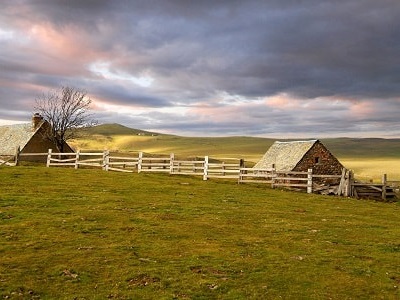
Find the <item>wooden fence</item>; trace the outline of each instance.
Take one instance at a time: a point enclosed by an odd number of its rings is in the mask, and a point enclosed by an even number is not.
[[[232,178],[237,179],[240,172],[241,161],[237,159],[237,163],[215,162],[211,162],[209,157],[205,156],[203,160],[176,160],[174,154],[162,157],[145,156],[143,152],[139,152],[137,157],[127,156],[117,156],[111,155],[109,151],[99,152],[94,153],[90,152],[62,153],[53,153],[50,148],[48,153],[40,153],[35,155],[47,155],[47,167],[59,167],[71,166],[76,168],[84,167],[101,168],[107,171],[134,172],[163,172],[171,174],[188,175],[197,175],[202,176],[204,180],[211,178]],[[21,154],[25,156],[30,154]]]
[[[284,171],[278,171],[272,168],[266,169],[246,168],[243,160],[229,158],[213,160],[207,155],[203,159],[183,160],[177,160],[173,154],[163,157],[145,156],[143,152],[139,152],[136,156],[120,156],[112,155],[109,151],[97,152],[53,153],[51,149],[46,153],[20,154],[20,156],[47,156],[46,167],[73,167],[77,169],[83,167],[100,168],[106,171],[133,172],[161,172],[180,175],[195,175],[202,176],[203,180],[214,178],[236,179],[240,184],[249,183],[269,184],[272,188],[281,187],[304,190],[308,193],[334,194],[341,196],[361,198],[370,198],[386,200],[396,196],[395,182],[388,182],[386,175],[383,175],[381,183],[366,183],[355,181],[353,171],[343,169],[342,175],[325,175],[313,174],[312,168],[306,172]],[[14,164],[0,159],[0,164],[18,165],[17,157]]]
[[[16,164],[15,165],[15,160],[13,156],[9,157],[1,157],[0,160],[0,167],[1,165],[10,166],[15,166]]]
[[[324,175],[314,174],[312,169],[309,168],[307,172],[291,171],[278,171],[273,168],[267,169],[246,168],[240,168],[239,183],[263,183],[270,184],[272,188],[279,187],[287,187],[291,188],[304,189],[309,193],[315,192],[329,194],[339,194],[341,190],[339,183],[343,175]],[[326,179],[337,184],[325,184]]]
[[[355,179],[354,173],[350,170],[343,170],[344,174],[341,179],[340,186],[341,186],[339,195],[347,196],[348,197],[363,198],[380,199],[385,201],[389,199],[393,199],[397,197],[396,188],[398,191],[398,185],[396,186],[393,181],[390,183],[387,179],[387,175],[383,174],[382,178],[381,183],[361,182]]]

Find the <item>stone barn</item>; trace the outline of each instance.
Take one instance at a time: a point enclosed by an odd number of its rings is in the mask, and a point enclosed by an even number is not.
[[[54,153],[58,152],[56,145],[45,137],[45,133],[48,129],[50,125],[40,115],[36,114],[32,117],[32,123],[10,125],[0,126],[0,155],[3,159],[7,158],[14,157],[18,148],[19,148],[21,154],[30,153],[43,153],[48,152],[48,149],[52,149]],[[20,160],[29,161],[46,161],[46,156],[21,156]],[[64,146],[64,152],[75,152],[67,143]]]
[[[319,140],[306,140],[308,141],[275,142],[264,155],[260,161],[253,168],[270,168],[274,167],[277,171],[306,171],[311,168],[313,170],[313,174],[326,175],[341,175],[342,173],[343,166],[339,161]]]

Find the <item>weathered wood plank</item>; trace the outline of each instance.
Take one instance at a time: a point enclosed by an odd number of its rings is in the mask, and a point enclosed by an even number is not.
[[[67,159],[61,159],[51,158],[51,160],[50,158],[51,162],[75,162],[76,159],[75,158]]]
[[[275,180],[280,180],[295,181],[308,181],[308,178],[304,178],[290,177],[274,177]]]
[[[272,182],[273,181],[262,180],[246,179],[242,179],[241,178],[240,183],[260,183],[271,184]]]
[[[208,169],[208,172],[211,173],[232,173],[239,174],[240,172],[239,170],[231,169]]]
[[[19,156],[44,156],[48,155],[48,153],[20,153]],[[76,153],[72,154],[75,155],[75,154]]]
[[[124,169],[116,168],[109,167],[109,170],[114,171],[120,172],[133,173],[133,170]]]
[[[303,187],[307,188],[309,186],[306,184],[300,184],[284,183],[276,183],[275,181],[274,186],[278,186],[293,187]]]
[[[188,165],[193,164],[204,164],[204,161],[182,161],[174,160],[174,164],[190,164]]]
[[[312,177],[315,178],[331,178],[333,179],[340,178],[343,176],[341,175],[321,175],[313,174]]]
[[[199,172],[175,172],[175,171],[171,174],[178,175],[196,175],[203,176],[203,173]]]
[[[211,175],[209,173],[207,177],[210,178],[217,178],[224,179],[222,178],[231,179],[237,179],[237,176],[229,175]]]

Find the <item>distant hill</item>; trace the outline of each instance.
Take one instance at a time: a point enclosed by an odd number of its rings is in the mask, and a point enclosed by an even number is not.
[[[369,157],[374,158],[385,157],[400,158],[400,139],[393,139],[371,138],[335,138],[331,139],[320,139],[328,148],[331,152],[340,157]]]
[[[69,142],[75,147],[81,149],[89,149],[93,150],[106,149],[125,152],[139,151],[162,154],[173,153],[184,156],[201,156],[208,155],[222,157],[229,157],[244,158],[253,161],[258,161],[276,139],[238,136],[234,137],[185,137],[173,135],[161,134],[137,129],[133,129],[119,124],[104,124],[96,126],[86,130],[83,136]],[[358,138],[321,138],[320,140],[324,143],[331,152],[339,158],[391,158],[400,159],[400,139]],[[288,139],[278,139],[284,141]]]
[[[97,135],[103,135],[107,136],[116,135],[137,135],[141,134],[146,135],[154,135],[155,133],[137,129],[130,128],[116,123],[111,123],[113,124],[103,124],[99,125],[89,128],[85,129],[84,134]]]

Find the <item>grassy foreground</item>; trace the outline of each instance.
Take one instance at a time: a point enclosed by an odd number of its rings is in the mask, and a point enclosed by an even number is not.
[[[400,295],[400,241],[400,206],[396,203],[392,204],[274,190],[254,185],[238,185],[231,181],[203,181],[199,178],[153,174],[121,174],[96,170],[50,169],[39,167],[0,168],[0,299],[278,299],[398,299]]]

